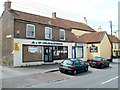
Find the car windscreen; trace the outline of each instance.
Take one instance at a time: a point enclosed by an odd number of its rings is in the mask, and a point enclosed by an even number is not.
[[[72,65],[73,63],[73,61],[71,60],[64,60],[62,63],[66,65]]]
[[[97,58],[99,57],[95,58],[97,57],[93,58],[92,60],[97,61],[101,61],[101,58]]]

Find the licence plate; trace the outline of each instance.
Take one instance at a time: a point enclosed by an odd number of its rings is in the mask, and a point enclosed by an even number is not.
[[[63,66],[64,70],[65,69],[69,68],[67,66]]]
[[[96,64],[96,62],[92,62],[95,64]]]

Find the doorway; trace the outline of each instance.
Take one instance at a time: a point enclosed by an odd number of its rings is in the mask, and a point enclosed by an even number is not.
[[[53,47],[51,46],[44,46],[44,62],[53,62]]]

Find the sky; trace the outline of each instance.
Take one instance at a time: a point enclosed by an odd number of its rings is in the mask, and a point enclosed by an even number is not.
[[[110,25],[109,21],[112,21],[112,24],[113,32],[118,30],[118,4],[119,0],[9,0],[12,1],[12,5],[11,8],[17,10],[22,11],[39,15],[43,16],[52,17],[52,12],[56,12],[57,17],[67,19],[74,21],[80,22],[84,22],[84,19],[82,18],[86,17],[88,22],[87,22],[89,26],[96,30],[98,30],[98,27],[101,26],[102,30],[107,32],[109,35],[111,32]],[[0,17],[4,9],[4,2],[8,0],[0,0]]]

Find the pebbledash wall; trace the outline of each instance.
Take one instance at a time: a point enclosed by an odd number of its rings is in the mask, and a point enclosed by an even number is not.
[[[63,46],[64,48],[64,46],[68,48],[67,53],[68,51],[68,58],[74,58],[74,56],[77,58],[80,58],[84,60],[87,60],[87,53],[83,53],[87,51],[86,45],[78,43],[76,44],[77,43],[61,42],[50,41],[42,40],[34,40],[20,39],[14,38],[14,46],[13,57],[14,63],[13,61],[14,66],[13,64],[14,67],[19,66],[34,65],[38,65],[46,63],[48,61],[45,61],[45,47],[52,47],[52,48],[56,46],[57,48],[57,46],[61,47]],[[39,53],[37,54],[40,56],[41,54],[41,59],[37,60],[39,61],[35,60],[37,61],[34,60],[34,62],[32,61],[25,61],[24,58],[25,60],[24,56],[25,55],[25,57],[29,57],[31,56],[27,55],[27,53],[25,53],[24,48],[23,50],[24,46],[28,46],[30,48],[27,48],[27,52],[31,52],[31,53],[30,55],[38,56],[33,54]],[[53,59],[52,57],[52,61],[51,63],[59,63],[63,60],[53,60]],[[31,46],[35,47],[36,46],[40,46],[42,47],[40,51],[40,48],[39,51],[35,49],[37,48],[32,48]],[[79,53],[78,47],[82,48],[81,49],[81,55],[78,56],[76,55],[73,55]],[[52,54],[54,54],[53,50],[52,49]],[[74,48],[75,46],[75,50],[74,52]],[[35,56],[34,58],[36,58]],[[50,61],[48,62],[50,63]]]

